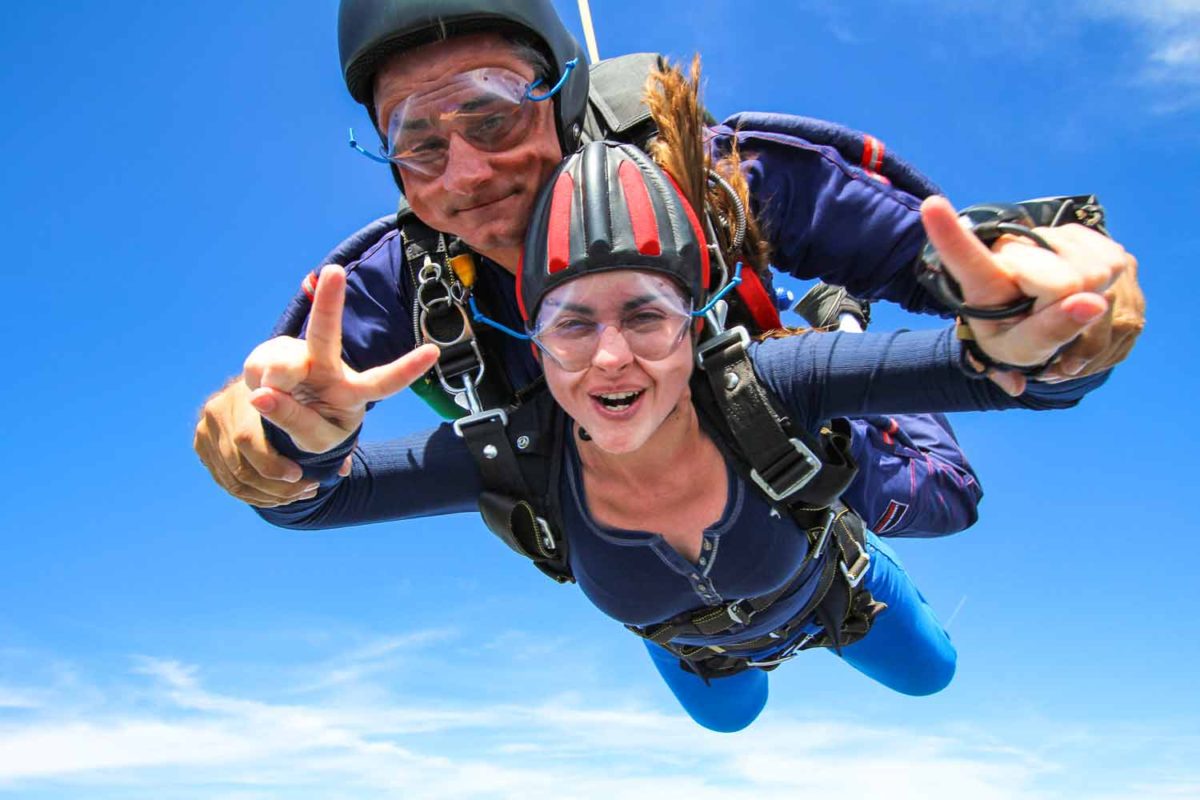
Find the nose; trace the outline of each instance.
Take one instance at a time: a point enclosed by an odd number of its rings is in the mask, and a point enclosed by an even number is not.
[[[605,325],[601,331],[596,350],[592,358],[592,366],[604,370],[617,370],[621,369],[633,361],[633,353],[627,341],[618,328],[610,325]]]
[[[482,184],[491,177],[492,172],[487,153],[476,148],[456,133],[451,133],[447,149],[447,159],[442,181],[446,190],[455,194],[470,195]]]

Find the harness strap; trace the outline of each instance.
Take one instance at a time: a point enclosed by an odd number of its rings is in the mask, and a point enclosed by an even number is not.
[[[514,406],[496,415],[484,414],[459,420],[455,424],[480,470],[484,490],[479,496],[478,507],[486,526],[511,549],[530,560],[541,572],[559,583],[575,581],[569,565],[567,538],[559,533],[561,522],[554,487],[558,487],[562,463],[561,449],[553,446],[560,413],[550,401],[543,381],[518,393]],[[536,492],[531,486],[548,487]]]
[[[489,529],[517,553],[531,560],[537,568],[549,577],[560,583],[574,582],[567,562],[564,542],[555,536],[547,520],[539,516],[531,504],[526,501],[489,491],[480,494],[479,505],[480,513]]]
[[[772,501],[785,505],[790,510],[816,511],[833,505],[853,480],[857,469],[839,448],[826,446],[801,431],[792,436],[785,428],[786,419],[778,414],[755,373],[747,351],[749,337],[744,327],[737,326],[700,344],[697,357],[700,369],[706,376],[720,413],[731,435],[729,441],[737,444],[743,458],[750,467],[750,477]]]
[[[450,410],[450,418],[477,414],[484,408],[503,408],[511,402],[512,392],[504,370],[498,368],[488,369],[489,362],[494,364],[497,349],[482,341],[471,323],[467,301],[474,278],[473,257],[467,252],[451,257],[453,251],[460,246],[457,239],[450,240],[411,215],[402,213],[399,225],[403,237],[405,257],[414,294],[413,309],[414,339],[418,342],[432,342],[439,345],[441,352],[433,371],[423,380],[428,391],[418,392],[439,411]],[[451,263],[472,258],[471,269],[455,268]],[[438,394],[437,383],[447,401],[437,402],[429,396]],[[460,277],[468,271],[471,279]]]
[[[782,626],[766,635],[733,644],[699,646],[673,645],[668,642],[658,642],[678,657],[685,668],[705,679],[733,674],[752,667],[770,670],[804,650],[820,647],[832,647],[840,653],[840,648],[858,641],[868,633],[875,618],[887,605],[877,601],[860,585],[871,560],[865,546],[865,530],[860,519],[844,508],[837,516],[834,541],[838,550],[826,559],[816,588],[805,606]],[[744,651],[762,650],[792,638],[800,629],[814,621],[821,625],[821,632],[799,638],[768,660],[756,661],[747,656],[727,652],[732,648]]]
[[[665,646],[679,636],[714,636],[740,625],[749,625],[752,620],[809,579],[809,567],[815,559],[829,552],[830,540],[838,549],[838,556],[827,559],[810,600],[792,619],[805,621],[833,583],[840,567],[843,576],[856,587],[863,577],[870,562],[865,546],[862,524],[854,513],[844,507],[837,511],[828,508],[822,528],[805,531],[809,538],[809,551],[795,573],[779,588],[767,594],[684,613],[659,624],[642,627],[626,625],[631,632]],[[766,646],[785,636],[774,630],[772,636],[752,640],[749,646]],[[690,649],[690,656],[705,650],[724,651],[728,646],[699,645]],[[738,648],[746,648],[748,644],[738,643]]]

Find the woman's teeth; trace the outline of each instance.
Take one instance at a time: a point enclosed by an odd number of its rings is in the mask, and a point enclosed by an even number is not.
[[[643,392],[639,391],[629,391],[625,392],[604,393],[595,395],[605,407],[612,410],[622,410],[629,407],[637,398]]]

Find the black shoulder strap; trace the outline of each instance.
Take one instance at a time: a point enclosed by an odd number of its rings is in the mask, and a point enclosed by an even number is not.
[[[531,560],[538,569],[559,583],[573,582],[569,559],[568,543],[558,505],[558,494],[564,451],[559,435],[564,426],[563,414],[540,382],[539,390],[510,410],[502,426],[468,425],[462,427],[462,435],[481,470],[485,490],[479,498],[480,513],[487,527],[515,552]]]
[[[744,327],[739,326],[723,332],[701,343],[697,352],[698,367],[693,385],[693,394],[702,410],[706,410],[732,451],[742,463],[753,483],[774,505],[785,508],[795,517],[826,509],[835,503],[856,475],[857,469],[850,454],[848,438],[835,432],[817,439],[791,425],[787,417],[777,412],[769,392],[760,383],[748,355],[749,337]],[[807,526],[810,521],[806,516],[801,522]]]

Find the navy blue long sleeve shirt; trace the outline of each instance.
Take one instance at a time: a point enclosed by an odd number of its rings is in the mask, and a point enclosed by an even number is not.
[[[654,532],[605,529],[588,513],[572,437],[563,433],[557,446],[568,447],[564,482],[558,489],[575,578],[592,603],[624,624],[649,625],[703,605],[766,594],[792,580],[807,554],[807,539],[789,518],[781,516],[728,465],[729,491],[722,517],[705,531],[701,562],[691,563]],[[1044,410],[1069,407],[1105,381],[1108,373],[1059,384],[1031,383],[1022,397],[1009,397],[989,381],[970,379],[959,370],[960,346],[952,330],[879,334],[807,334],[752,343],[750,353],[757,373],[795,423],[815,433],[826,419],[840,416],[1023,408]],[[332,527],[388,519],[402,519],[471,510],[482,487],[477,469],[464,445],[447,424],[432,431],[381,445],[366,445],[356,449],[351,477],[330,479],[314,499],[260,512],[267,520],[290,527]],[[811,596],[822,561],[816,558],[791,592],[746,626],[706,640],[679,640],[689,644],[723,644],[758,637],[786,622]],[[302,454],[284,437],[277,442],[291,456],[318,472],[336,470],[342,451],[318,455]]]

